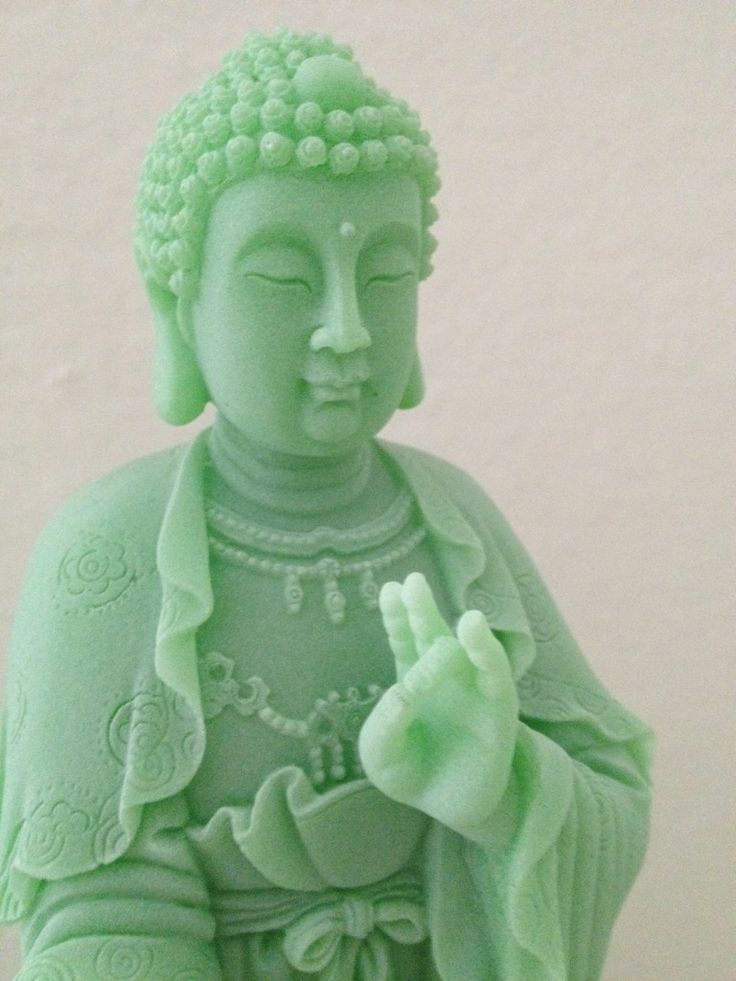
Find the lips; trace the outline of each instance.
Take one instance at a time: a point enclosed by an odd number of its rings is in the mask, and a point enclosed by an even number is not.
[[[311,397],[317,405],[340,403],[344,405],[353,405],[360,400],[362,392],[361,387],[370,377],[370,368],[363,351],[359,351],[347,356],[339,356],[333,351],[326,349],[311,353],[303,377]]]
[[[343,385],[325,384],[310,384],[311,393],[315,400],[321,404],[331,402],[356,402],[360,396],[360,384]]]

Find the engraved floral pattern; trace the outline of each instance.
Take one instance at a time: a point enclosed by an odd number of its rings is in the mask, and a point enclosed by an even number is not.
[[[184,768],[191,769],[190,763],[199,759],[203,745],[203,732],[192,710],[181,696],[176,695],[160,682],[150,689],[139,692],[114,710],[107,725],[107,743],[112,756],[126,771],[125,777],[127,785],[135,788],[146,799],[151,790],[158,792]]]
[[[470,610],[478,610],[484,615],[490,626],[493,626],[496,621],[503,612],[508,603],[508,599],[504,596],[492,593],[479,587],[475,587],[468,592],[466,600],[466,607]]]
[[[29,874],[54,877],[71,874],[80,868],[111,861],[120,855],[128,840],[118,818],[118,795],[114,794],[103,801],[87,793],[79,785],[58,786],[54,793],[50,787],[44,789],[47,798],[36,805],[23,824],[18,843],[17,860]]]
[[[634,732],[642,730],[642,725],[625,709],[609,696],[571,682],[542,676],[530,671],[519,680],[518,684],[522,713],[530,717],[554,721],[575,718],[590,718],[612,738],[630,738]]]
[[[157,786],[166,782],[173,774],[175,767],[175,755],[172,747],[167,741],[169,713],[164,695],[160,692],[142,692],[119,707],[112,716],[108,729],[108,742],[113,755],[119,763],[123,764],[127,761],[131,775],[137,785],[146,787]]]
[[[95,959],[95,967],[98,977],[115,981],[141,981],[149,975],[155,957],[150,943],[141,938],[129,939],[115,938],[105,942],[100,949]]]
[[[97,818],[93,846],[95,861],[105,863],[120,855],[129,838],[120,823],[118,812],[119,801],[117,794],[113,794],[103,805]]]
[[[21,853],[24,859],[34,865],[46,866],[59,857],[69,839],[79,839],[91,830],[93,823],[91,816],[84,811],[74,808],[64,800],[52,803],[42,803],[35,810],[25,824],[21,846]]]
[[[78,975],[53,955],[46,954],[23,969],[17,977],[17,981],[79,981]]]
[[[572,690],[565,687],[556,681],[550,683],[532,672],[528,672],[517,681],[517,687],[522,704],[522,711],[552,720],[566,718],[569,714],[570,705],[574,700],[574,694]]]
[[[559,628],[557,618],[551,603],[542,585],[536,576],[530,573],[526,573],[518,577],[517,582],[523,604],[530,622],[535,640],[540,643],[552,640],[557,633]]]
[[[126,591],[134,580],[135,574],[133,563],[124,545],[94,533],[86,533],[66,552],[59,568],[58,579],[59,591],[66,602],[76,607],[96,609],[103,607],[117,599]]]

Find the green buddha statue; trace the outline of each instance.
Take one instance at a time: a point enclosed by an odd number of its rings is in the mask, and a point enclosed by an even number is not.
[[[216,981],[319,979],[323,981],[589,981],[599,976],[613,923],[643,858],[647,830],[650,732],[607,693],[588,668],[526,553],[486,495],[467,475],[435,457],[376,438],[393,413],[419,404],[423,386],[416,344],[417,284],[429,274],[437,174],[435,154],[415,112],[364,76],[347,47],[286,31],[250,36],[203,85],[163,119],[144,163],[134,245],[156,321],[155,395],[159,413],[172,424],[188,423],[213,402],[216,421],[189,444],[136,461],[82,489],[51,521],[33,553],[14,634],[3,735],[2,918],[23,921],[23,981]]]

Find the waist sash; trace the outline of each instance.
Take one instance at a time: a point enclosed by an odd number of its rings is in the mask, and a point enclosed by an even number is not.
[[[229,938],[273,931],[283,931],[283,949],[285,957],[294,969],[311,974],[319,974],[324,980],[351,978],[361,981],[387,981],[390,977],[390,941],[408,945],[420,943],[428,934],[420,881],[417,874],[404,871],[380,882],[353,890],[329,890],[322,892],[301,892],[270,889],[253,891],[215,892],[212,897],[212,908],[216,918],[218,937]]]

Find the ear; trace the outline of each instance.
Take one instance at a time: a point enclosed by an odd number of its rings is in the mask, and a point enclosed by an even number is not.
[[[146,287],[156,323],[156,337],[154,361],[154,399],[158,414],[166,421],[174,425],[185,425],[199,416],[210,399],[196,360],[191,340],[190,304],[178,298],[168,290],[148,281]]]
[[[415,353],[414,359],[404,393],[399,404],[399,408],[404,409],[408,409],[413,408],[420,404],[423,398],[425,390],[423,375],[419,358],[418,353]]]

